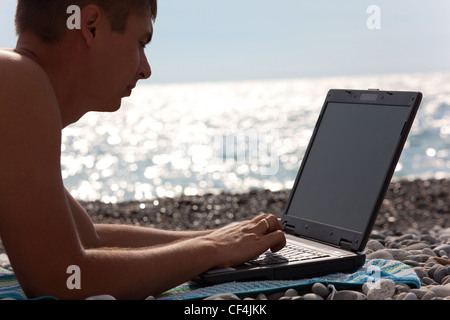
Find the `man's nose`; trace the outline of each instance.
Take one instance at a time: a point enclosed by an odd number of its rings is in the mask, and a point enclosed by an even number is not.
[[[147,79],[151,77],[152,71],[146,56],[147,55],[143,54],[141,60],[139,68],[139,74],[140,78],[145,79]]]

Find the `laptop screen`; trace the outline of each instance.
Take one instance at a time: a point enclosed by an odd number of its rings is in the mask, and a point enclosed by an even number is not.
[[[359,232],[363,232],[366,228],[376,203],[387,173],[391,166],[397,145],[400,141],[402,129],[412,110],[409,106],[396,106],[355,103],[341,103],[329,102],[326,107],[309,153],[303,164],[303,169],[288,211],[288,215],[332,226]]]

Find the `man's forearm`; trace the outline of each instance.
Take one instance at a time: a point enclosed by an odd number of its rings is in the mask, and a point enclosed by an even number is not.
[[[43,245],[39,253],[40,259],[28,259],[31,263],[19,270],[18,277],[21,284],[29,298],[51,295],[61,299],[78,299],[101,294],[109,294],[119,299],[141,299],[151,295],[156,295],[184,282],[213,267],[223,268],[238,265],[264,252],[269,248],[273,251],[281,250],[285,243],[285,237],[276,217],[263,214],[251,220],[231,224],[198,237],[181,239],[178,235],[193,235],[194,233],[162,232],[162,236],[154,236],[159,230],[134,227],[126,227],[117,233],[124,237],[128,234],[133,236],[140,232],[157,237],[158,239],[175,240],[167,244],[155,245],[148,247],[131,248],[115,247],[115,237],[108,247],[84,249],[74,238],[76,232],[68,233],[64,241],[50,241],[48,245]],[[67,283],[69,279],[66,270],[73,265],[79,270],[78,275],[82,288],[70,289]],[[105,227],[100,232],[105,238],[115,232],[111,230],[121,227]],[[136,241],[128,240],[127,244]]]
[[[202,236],[212,232],[207,230],[203,231],[173,231],[127,225],[103,224],[94,225],[100,240],[100,247],[138,248],[166,244],[183,239],[187,239]]]
[[[118,299],[144,299],[151,295],[155,296],[181,283],[188,281],[198,274],[214,266],[217,262],[217,252],[216,247],[212,241],[206,237],[200,237],[196,239],[190,239],[165,245],[136,249],[122,249],[118,248],[106,249],[87,249],[80,255],[75,255],[66,263],[79,267],[80,273],[81,287],[75,290],[68,289],[65,277],[54,277],[44,286],[35,286],[26,292],[29,298],[50,295],[62,299],[84,299],[88,297],[103,294],[109,294]],[[64,274],[47,265],[47,269],[53,269],[52,274]]]

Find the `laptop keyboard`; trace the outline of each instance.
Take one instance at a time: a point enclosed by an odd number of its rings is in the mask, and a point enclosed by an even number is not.
[[[314,259],[328,257],[329,255],[323,252],[316,251],[312,249],[308,248],[301,247],[290,244],[286,244],[284,248],[276,253],[270,252],[272,251],[267,251],[263,254],[254,259],[250,260],[248,263],[260,266],[262,265],[266,265],[284,263],[298,261]]]

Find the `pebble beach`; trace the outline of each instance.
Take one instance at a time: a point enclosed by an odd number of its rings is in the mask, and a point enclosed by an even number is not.
[[[374,226],[370,239],[366,246],[365,252],[368,259],[390,259],[400,261],[414,269],[421,282],[421,288],[411,288],[405,284],[396,284],[391,280],[381,280],[379,290],[372,290],[367,286],[350,290],[337,290],[331,286],[316,283],[306,290],[300,291],[291,289],[266,295],[262,294],[244,298],[263,300],[428,300],[450,300],[450,180],[432,180],[405,180],[393,181],[390,185]],[[289,190],[275,191],[260,190],[237,194],[227,193],[154,199],[146,201],[133,201],[110,204],[98,202],[81,202],[95,223],[114,223],[129,224],[175,230],[198,230],[216,228],[234,221],[249,219],[260,212],[271,213],[281,217],[287,199],[289,195]],[[0,266],[9,267],[7,256],[0,242]],[[209,297],[208,299],[240,299],[232,294]]]

